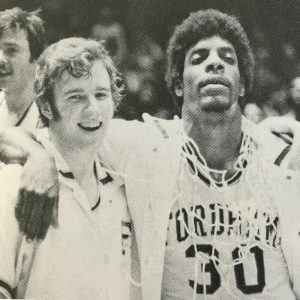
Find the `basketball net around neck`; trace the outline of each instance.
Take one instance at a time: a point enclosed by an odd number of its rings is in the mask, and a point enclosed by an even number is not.
[[[173,195],[173,203],[186,211],[190,220],[198,220],[210,228],[214,234],[210,238],[197,234],[194,227],[190,228],[183,222],[184,228],[192,242],[196,254],[194,266],[194,283],[201,281],[205,285],[205,268],[208,263],[212,262],[220,275],[222,284],[233,298],[237,297],[231,290],[227,275],[229,270],[235,266],[244,262],[248,257],[253,247],[257,246],[263,250],[275,250],[277,241],[274,237],[281,235],[276,225],[278,220],[274,203],[277,193],[277,187],[272,175],[273,170],[265,160],[260,150],[260,138],[258,133],[249,126],[243,126],[243,136],[238,157],[235,163],[236,172],[241,172],[240,180],[232,185],[239,184],[240,193],[238,197],[232,197],[232,187],[229,183],[231,178],[226,178],[226,170],[216,170],[209,167],[205,159],[201,154],[196,143],[184,131],[182,121],[175,117],[174,130],[171,135],[174,146],[180,148],[180,165],[178,173],[173,175],[177,183]],[[209,222],[195,211],[187,208],[194,207],[196,198],[201,199],[201,205],[207,210],[212,210],[215,215],[215,222]],[[216,249],[221,249],[223,246],[229,249],[238,248],[238,256],[230,261],[224,260],[216,255]],[[202,198],[198,191],[200,186],[204,186],[214,192],[222,194],[223,198],[211,203],[211,199]],[[137,182],[147,182],[154,184],[151,178],[140,178],[127,174],[110,170],[110,172],[125,178],[131,178]],[[232,224],[222,224],[220,216],[221,212],[234,214],[235,220]],[[210,254],[197,251],[197,244],[208,244],[212,246],[212,250]],[[186,181],[191,181],[195,188],[189,192],[189,199],[185,199],[184,188]],[[217,230],[212,229],[221,227],[231,234],[225,239],[217,235]],[[133,286],[143,287],[143,281],[135,281],[128,273],[128,278]],[[209,187],[205,186],[199,177],[199,172],[209,179]],[[145,121],[150,126],[155,123],[156,118],[146,116]],[[265,232],[266,227],[270,228],[271,235],[266,237]],[[192,299],[197,299],[196,285],[195,285]],[[216,182],[215,177],[222,178]],[[211,204],[214,204],[214,209],[210,208]],[[159,127],[160,123],[153,125]],[[204,300],[206,294],[204,289]],[[212,174],[219,174],[213,177]]]
[[[274,250],[280,242],[277,211],[274,205],[274,200],[277,196],[276,182],[272,181],[272,169],[270,163],[266,163],[260,151],[259,139],[256,134],[253,134],[251,126],[244,128],[242,141],[238,157],[233,168],[241,174],[237,183],[239,187],[239,195],[235,197],[231,192],[232,188],[229,184],[231,178],[226,179],[226,170],[216,170],[209,167],[205,159],[201,154],[197,145],[184,131],[183,126],[178,137],[182,146],[180,172],[177,180],[176,203],[179,209],[187,212],[189,221],[185,223],[182,216],[181,220],[194,246],[195,254],[195,277],[194,282],[198,282],[201,277],[204,281],[205,266],[209,261],[213,263],[221,277],[222,284],[233,297],[237,297],[231,290],[227,277],[228,271],[236,265],[241,264],[247,259],[252,248],[256,246],[263,250]],[[209,189],[221,196],[217,201],[201,197],[199,193],[199,186],[204,184],[199,177],[199,173],[203,175],[209,180]],[[194,227],[188,228],[187,224],[197,220],[213,231],[213,236],[207,237],[198,235]],[[238,256],[231,261],[225,260],[215,254],[217,249],[221,249],[228,246],[228,249],[238,249]],[[201,205],[205,211],[213,210],[215,221],[209,222],[194,210],[197,204],[201,198]],[[236,218],[232,224],[223,224],[220,214],[230,213]],[[188,201],[183,191],[187,180],[193,182],[195,189],[190,191],[190,196]],[[196,250],[198,244],[208,244],[213,247],[210,255]],[[225,239],[217,235],[217,228],[223,227],[224,232],[231,232],[229,238]],[[194,287],[193,299],[197,298],[196,285]],[[266,235],[267,228],[273,234]],[[216,178],[221,178],[217,182]]]

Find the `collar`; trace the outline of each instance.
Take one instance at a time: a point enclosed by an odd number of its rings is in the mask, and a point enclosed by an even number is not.
[[[49,135],[49,131],[48,128],[36,129],[36,138],[54,158],[57,169],[60,175],[67,181],[72,182],[75,178],[68,165],[54,145],[50,140]],[[98,155],[97,155],[94,163],[95,173],[99,181],[104,185],[108,184],[108,183],[113,181],[113,179],[109,173],[105,171],[101,163]]]

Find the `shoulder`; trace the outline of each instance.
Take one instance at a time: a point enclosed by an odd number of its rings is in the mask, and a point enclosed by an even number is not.
[[[135,121],[128,121],[120,119],[113,119],[109,124],[105,139],[106,139],[106,142],[117,143],[121,146],[122,144],[124,145],[128,145],[135,142],[137,138],[141,137],[145,135],[147,130],[145,125],[143,122]]]
[[[288,140],[283,137],[277,136],[272,133],[268,131],[264,128],[245,119],[243,119],[242,124],[243,131],[247,133],[252,137],[258,148],[259,152],[263,157],[266,160],[272,163],[280,164],[285,157],[289,150],[290,144]]]
[[[177,132],[181,125],[181,122],[178,118],[173,120],[167,120],[153,117],[148,114],[144,113],[143,116],[143,122],[135,120],[133,121],[129,121],[118,119],[113,119],[110,124],[108,129],[107,136],[108,139],[116,138],[120,139],[126,135],[126,140],[131,140],[135,141],[137,137],[150,137],[149,135],[157,137],[163,137],[163,138],[174,135],[175,132]]]
[[[150,159],[149,153],[155,148],[167,149],[166,144],[172,139],[169,139],[174,131],[173,121],[164,120],[152,117],[148,115],[144,114],[144,122],[136,121],[128,121],[116,119],[112,120],[110,124],[105,138],[100,149],[101,161],[117,169],[123,168],[121,164],[125,163],[126,165],[129,161],[136,160],[143,161],[147,156]]]
[[[144,114],[144,122],[136,121],[129,121],[118,119],[113,119],[110,124],[107,131],[104,143],[104,147],[109,148],[113,151],[115,149],[119,150],[126,148],[130,148],[138,151],[141,149],[149,147],[151,145],[156,144],[160,140],[165,138],[171,136],[174,131],[174,121],[165,120],[152,117],[148,115]]]

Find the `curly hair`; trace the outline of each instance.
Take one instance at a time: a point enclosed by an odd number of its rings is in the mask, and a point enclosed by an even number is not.
[[[47,48],[45,50],[37,61],[37,66],[35,74],[34,89],[37,97],[36,101],[40,111],[41,118],[45,126],[49,126],[49,121],[42,113],[40,107],[43,102],[48,102],[56,118],[58,113],[55,107],[53,99],[53,90],[55,83],[59,81],[66,70],[74,78],[79,78],[90,75],[90,71],[94,62],[99,60],[103,62],[108,72],[111,82],[111,87],[115,110],[123,96],[124,87],[119,73],[108,53],[104,47],[103,42],[82,38],[75,38],[74,37],[60,40]]]
[[[254,59],[248,38],[243,28],[239,22],[234,16],[230,16],[217,10],[211,9],[206,10],[201,10],[194,12],[179,25],[175,29],[174,33],[171,38],[167,50],[167,67],[165,79],[169,90],[177,102],[181,107],[183,99],[176,96],[175,89],[177,82],[182,80],[185,56],[187,51],[200,40],[211,37],[216,35],[228,41],[234,46],[238,59],[238,64],[240,72],[245,84],[245,92],[246,96],[252,87],[253,77]]]
[[[31,12],[25,11],[18,7],[13,8],[5,10],[0,12],[0,37],[4,31],[8,29],[16,31],[23,29],[27,32],[28,38],[29,48],[31,56],[30,58],[32,62],[33,61],[37,60],[40,55],[44,49],[46,45],[45,33],[44,24],[42,20],[39,16],[40,10],[36,10]]]

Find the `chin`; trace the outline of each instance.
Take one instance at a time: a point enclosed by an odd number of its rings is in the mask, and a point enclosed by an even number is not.
[[[227,99],[222,98],[219,98],[208,101],[203,101],[202,105],[201,106],[202,111],[209,113],[209,112],[220,113],[228,111],[231,107],[231,104],[229,100]]]

